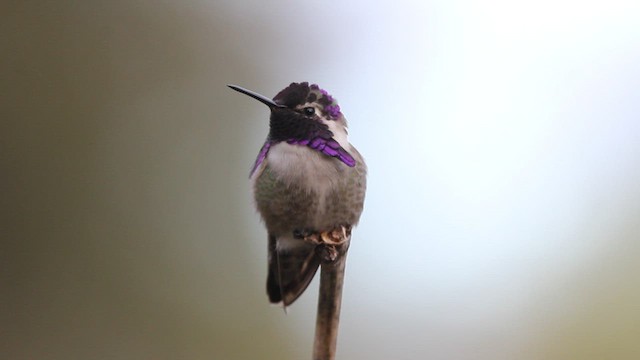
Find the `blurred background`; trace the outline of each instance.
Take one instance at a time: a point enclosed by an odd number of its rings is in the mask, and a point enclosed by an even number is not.
[[[0,177],[2,213],[0,217],[0,358],[6,359],[310,359],[318,281],[286,313],[268,304],[266,293],[266,233],[252,205],[248,173],[268,130],[267,108],[225,87],[230,82],[272,96],[293,81],[314,81],[337,97],[350,124],[350,139],[366,158],[370,168],[368,195],[360,226],[355,231],[349,258],[337,358],[343,359],[640,359],[640,64],[640,4],[636,1],[396,1],[392,3],[312,1],[7,1],[0,5]]]

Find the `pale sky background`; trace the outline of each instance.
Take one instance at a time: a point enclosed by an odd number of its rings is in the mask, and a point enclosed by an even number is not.
[[[349,255],[337,359],[640,359],[640,25],[639,1],[395,1],[391,3],[312,1],[135,1],[11,2],[0,6],[0,141],[2,205],[0,267],[0,359],[310,359],[318,281],[286,313],[268,304],[266,293],[266,232],[253,208],[247,174],[268,131],[267,108],[225,87],[229,82],[272,96],[293,81],[314,81],[337,97],[350,125],[350,140],[365,157],[370,168],[368,194],[360,226],[355,231]]]

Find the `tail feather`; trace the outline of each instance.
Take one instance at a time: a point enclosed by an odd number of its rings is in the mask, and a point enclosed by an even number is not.
[[[300,240],[293,240],[294,245],[284,246],[280,246],[276,237],[269,234],[269,243],[268,247],[269,259],[269,265],[267,283],[267,292],[271,303],[278,303],[282,302],[285,307],[293,303],[306,289],[313,278],[320,264],[320,260],[316,254],[315,249],[315,245],[304,242]]]

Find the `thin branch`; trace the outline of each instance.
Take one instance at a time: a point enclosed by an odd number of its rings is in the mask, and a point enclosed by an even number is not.
[[[342,293],[347,252],[349,247],[350,239],[350,228],[348,235],[344,228],[340,232],[341,238],[339,242],[330,244],[326,243],[318,246],[318,251],[322,261],[321,267],[320,284],[313,355],[313,360],[334,360],[335,356],[340,314]]]

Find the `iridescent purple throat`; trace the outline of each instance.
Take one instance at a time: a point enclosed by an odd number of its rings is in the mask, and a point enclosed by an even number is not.
[[[308,139],[297,140],[295,139],[288,140],[287,143],[291,144],[307,146],[326,155],[340,159],[343,163],[350,167],[354,167],[356,163],[355,159],[336,141],[332,138],[316,137],[310,140]]]
[[[337,158],[349,167],[354,167],[356,163],[355,159],[336,141],[332,138],[327,139],[322,137],[316,137],[312,139],[301,139],[303,140],[291,139],[286,142],[293,145],[307,146],[328,156]],[[260,150],[253,167],[251,171],[251,177],[260,166],[266,158],[270,147],[276,143],[272,141],[267,140]]]

